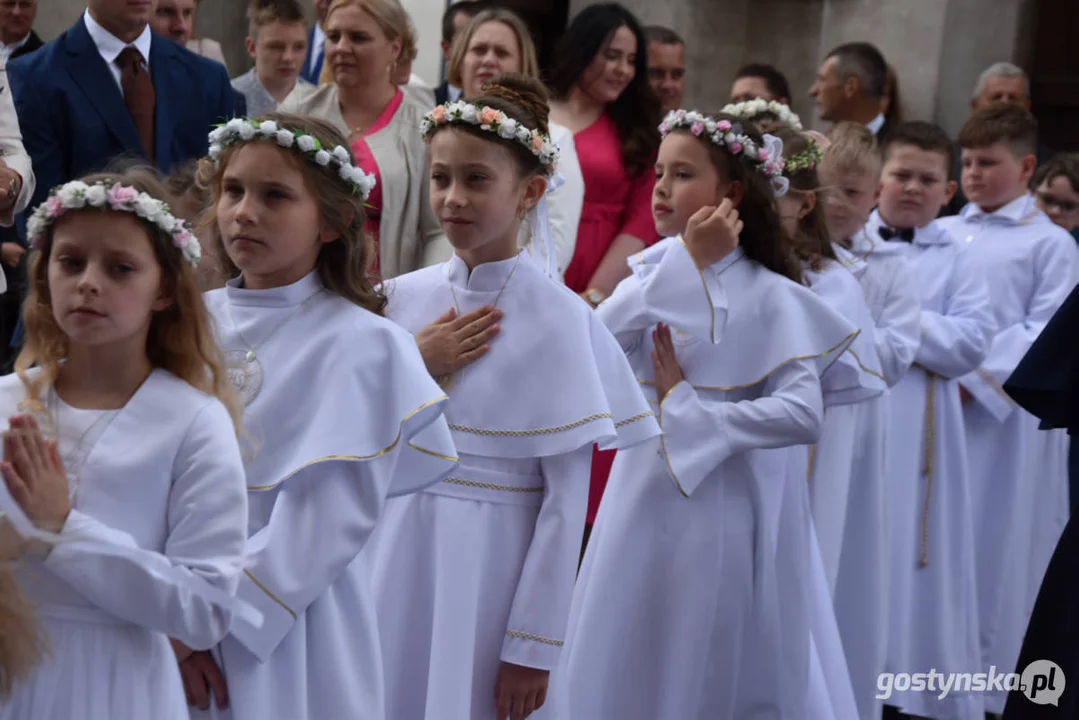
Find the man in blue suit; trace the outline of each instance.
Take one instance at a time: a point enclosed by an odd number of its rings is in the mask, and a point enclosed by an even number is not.
[[[9,79],[27,150],[31,156],[38,183],[31,207],[43,201],[52,187],[89,173],[99,171],[119,156],[147,160],[163,172],[208,152],[208,132],[217,124],[228,120],[237,112],[236,99],[224,67],[151,33],[148,25],[152,10],[151,0],[88,0],[88,9],[70,29],[34,53],[8,64]]]
[[[314,85],[318,85],[325,57],[325,41],[324,24],[332,0],[312,0],[316,16],[316,22],[312,23],[308,36],[307,54],[301,72],[301,77]]]

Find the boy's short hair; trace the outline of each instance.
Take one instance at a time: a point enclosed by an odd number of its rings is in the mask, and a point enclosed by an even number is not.
[[[792,96],[788,81],[781,71],[769,64],[757,63],[752,63],[742,67],[737,71],[735,80],[749,77],[762,79],[769,92],[775,97],[790,100]]]
[[[1036,154],[1038,127],[1036,119],[1029,111],[1011,104],[993,104],[974,113],[963,126],[959,135],[960,146],[965,149],[980,149],[999,144],[1004,145],[1016,158]]]
[[[252,0],[248,8],[247,17],[249,24],[248,36],[256,39],[258,29],[274,22],[280,22],[288,24],[301,23],[307,26],[307,19],[298,0]]]
[[[662,45],[676,45],[685,46],[685,42],[683,38],[673,30],[664,26],[653,25],[642,28],[647,42],[650,43],[655,42]]]
[[[474,18],[479,12],[485,8],[485,2],[482,0],[460,0],[450,3],[443,13],[441,21],[441,40],[448,45],[452,44],[454,40],[456,16],[461,13],[467,14],[470,18]]]
[[[841,122],[836,125],[829,135],[830,145],[824,150],[822,158],[822,168],[831,171],[849,173],[867,174],[878,180],[882,170],[882,158],[879,146],[873,133],[865,126],[859,123]]]
[[[953,143],[946,132],[938,125],[922,121],[912,121],[898,125],[888,134],[883,149],[883,159],[886,164],[894,147],[900,146],[911,146],[921,150],[940,154],[944,160],[945,173],[949,176],[955,160],[955,152]]]
[[[1031,187],[1036,188],[1044,183],[1050,183],[1058,177],[1065,177],[1071,185],[1074,191],[1079,192],[1079,153],[1058,153],[1047,162],[1039,166],[1032,179]]]

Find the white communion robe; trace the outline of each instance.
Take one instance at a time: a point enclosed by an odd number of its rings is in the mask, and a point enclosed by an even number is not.
[[[843,547],[849,495],[852,483],[861,483],[865,479],[853,476],[853,460],[856,448],[865,448],[858,424],[860,404],[881,396],[887,389],[880,365],[874,340],[874,322],[858,280],[847,267],[861,262],[839,247],[836,251],[841,260],[825,259],[819,271],[804,267],[805,280],[810,289],[835,311],[852,323],[860,332],[851,345],[820,379],[825,412],[819,440],[808,449],[808,476],[810,505],[830,597],[834,592]],[[806,453],[807,448],[797,447],[791,452]]]
[[[233,597],[242,570],[245,544],[246,500],[241,456],[232,420],[223,404],[162,369],[155,369],[120,411],[79,410],[66,405],[47,386],[40,397],[47,411],[36,416],[44,434],[58,438],[69,481],[76,490],[72,509],[50,552],[24,557],[15,573],[48,634],[49,654],[43,665],[0,706],[2,720],[184,720],[188,708],[169,636],[195,649],[209,649],[226,634],[232,612],[212,596]],[[0,411],[7,431],[7,418],[27,412],[24,385],[14,373],[0,378]],[[24,516],[3,488],[3,508],[9,520]]]
[[[459,257],[387,282],[388,316],[415,334],[454,306],[462,314],[494,302],[505,313],[489,353],[455,375],[445,411],[462,464],[451,476],[421,493],[388,501],[385,517],[368,547],[378,616],[387,690],[387,717],[397,720],[496,719],[495,688],[501,662],[550,671],[556,667],[563,645],[584,530],[593,442],[606,449],[624,449],[660,435],[659,426],[617,341],[586,304],[522,253],[510,259],[479,265],[470,271]],[[551,717],[550,701],[529,718]]]
[[[1067,435],[1065,430],[1039,431],[1039,420],[1015,404],[1001,387],[1076,284],[1078,259],[1075,240],[1040,211],[1028,193],[993,213],[986,213],[971,202],[958,216],[940,221],[983,264],[992,288],[992,308],[998,329],[982,366],[958,379],[974,399],[964,407],[974,512],[981,644],[983,667],[1014,668],[1041,580],[1068,517]],[[1003,713],[1007,692],[993,691],[985,697],[988,712]]]
[[[889,424],[891,416],[891,391],[856,406],[859,439],[856,443],[851,474],[857,480],[850,485],[842,552],[833,596],[835,612],[860,720],[880,720],[882,701],[877,699],[879,674],[884,672],[887,659],[891,573],[889,498],[892,474],[887,458]],[[884,377],[890,388],[907,372],[919,346],[921,302],[915,275],[900,246],[872,240],[862,231],[852,241],[850,252],[837,248],[846,266],[860,282],[874,322],[872,333]]]
[[[806,579],[812,536],[803,476],[797,492],[786,481],[789,452],[768,449],[815,442],[823,415],[819,376],[849,345],[858,331],[806,288],[763,268],[738,249],[714,265],[699,272],[680,238],[668,238],[630,259],[632,273],[597,310],[621,344],[642,384],[653,388],[651,331],[658,322],[670,324],[684,380],[658,401],[662,438],[618,453],[575,589],[566,646],[559,664],[556,700],[559,720],[678,718],[708,720],[759,717],[806,718],[810,669],[810,589]]]
[[[967,673],[983,671],[978,646],[978,609],[969,469],[957,379],[978,367],[986,355],[994,329],[987,284],[978,260],[936,223],[917,229],[912,243],[894,239],[887,243],[904,252],[916,271],[922,295],[921,340],[912,368],[893,389],[888,455],[891,477],[892,582],[888,671],[895,673]],[[942,699],[928,691],[895,692],[887,702],[908,713],[943,720],[984,720],[982,693],[954,689]],[[880,216],[875,211],[865,228],[868,235],[879,238]]]
[[[248,555],[238,594],[265,614],[262,627],[236,620],[216,653],[228,684],[230,709],[222,712],[211,705],[210,716],[252,720],[283,718],[290,720],[384,719],[384,692],[377,624],[363,549],[381,515],[387,497],[413,492],[440,480],[456,466],[456,454],[441,410],[445,396],[428,375],[413,338],[397,325],[327,291],[314,271],[292,285],[266,290],[244,290],[236,280],[204,296],[216,323],[220,346],[242,357],[253,346],[261,364],[261,390],[247,406],[244,420],[249,508]]]

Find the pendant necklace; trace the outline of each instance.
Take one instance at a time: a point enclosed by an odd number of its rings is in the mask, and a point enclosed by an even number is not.
[[[237,323],[233,314],[231,299],[225,298],[229,317],[236,334],[247,350],[235,349],[226,350],[224,356],[229,382],[242,399],[245,407],[253,401],[260,391],[263,379],[263,369],[255,348],[245,338]],[[264,348],[277,332],[294,317],[314,298],[322,292],[321,288],[309,296],[277,325],[261,343]]]
[[[497,295],[492,307],[497,308],[499,302],[515,272],[520,261],[522,253],[518,252],[516,261]],[[447,393],[455,386],[456,382],[454,377],[455,373],[451,372],[444,375],[437,376],[435,379],[438,385]],[[456,310],[456,316],[459,317],[463,314],[455,291],[453,282],[449,278],[449,274],[447,269],[447,280]]]

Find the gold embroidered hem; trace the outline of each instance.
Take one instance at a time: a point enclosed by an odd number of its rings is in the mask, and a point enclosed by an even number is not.
[[[521,487],[502,485],[497,484],[450,477],[445,479],[444,482],[473,488],[515,493],[541,493],[545,491],[545,486],[525,487]]]
[[[261,582],[248,570],[245,569],[244,572],[246,576],[250,578],[253,583],[272,600],[286,611],[292,618],[294,622],[298,619],[296,613],[285,603],[281,600]]]
[[[562,640],[557,640],[519,631],[508,630],[506,634],[508,637],[527,640],[544,644],[561,647],[565,644]]]

